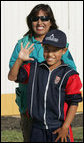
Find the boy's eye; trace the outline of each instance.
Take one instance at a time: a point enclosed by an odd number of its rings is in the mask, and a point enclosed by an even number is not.
[[[48,47],[44,47],[44,50],[47,51],[48,51]]]
[[[45,48],[44,51],[47,52],[49,51],[48,48]]]
[[[57,47],[51,47],[51,48],[46,45],[45,47],[44,45],[44,51],[47,52],[57,52],[62,49],[59,48]]]

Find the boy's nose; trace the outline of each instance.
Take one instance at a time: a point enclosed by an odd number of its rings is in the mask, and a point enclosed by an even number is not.
[[[52,52],[48,51],[48,55],[51,56],[52,54]]]

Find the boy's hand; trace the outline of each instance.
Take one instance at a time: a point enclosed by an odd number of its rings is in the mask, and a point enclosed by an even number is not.
[[[58,129],[53,132],[53,134],[59,133],[58,134],[58,136],[56,140],[54,141],[57,142],[61,137],[61,141],[62,143],[65,139],[65,142],[67,142],[67,136],[70,140],[70,137],[68,133],[68,129],[71,124],[73,120],[78,107],[77,105],[70,105],[69,109],[68,110],[66,118],[61,128]]]
[[[33,43],[27,50],[27,48],[29,44],[29,41],[26,46],[25,47],[24,49],[23,47],[23,43],[21,43],[21,48],[18,58],[22,60],[22,61],[26,61],[30,60],[34,61],[34,59],[29,57],[30,53],[34,50],[33,44],[34,45]]]
[[[61,137],[61,142],[67,142],[67,137],[70,138],[70,137],[68,133],[68,128],[64,128],[63,127],[59,128],[52,133],[54,134],[58,133],[58,136],[55,141],[56,143]]]

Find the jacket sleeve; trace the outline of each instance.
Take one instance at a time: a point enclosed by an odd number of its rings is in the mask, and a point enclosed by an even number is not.
[[[65,100],[68,104],[69,105],[78,105],[78,103],[82,101],[81,91],[80,91],[82,87],[82,84],[80,78],[78,74],[73,74],[75,75],[71,75],[68,80],[66,85],[65,92],[66,93]]]
[[[28,82],[30,71],[30,64],[29,62],[26,66],[26,64],[20,67],[17,77],[17,80],[14,82],[17,82],[25,84]]]
[[[14,49],[11,57],[9,63],[9,68],[11,68],[15,62],[18,57],[18,55],[20,51],[20,45],[21,44],[17,43]]]

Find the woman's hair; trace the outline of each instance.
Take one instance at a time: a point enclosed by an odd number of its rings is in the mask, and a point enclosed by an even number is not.
[[[40,10],[43,10],[47,15],[48,17],[49,15],[51,23],[52,24],[49,30],[56,29],[58,29],[58,27],[55,20],[52,10],[49,5],[44,4],[40,4],[36,6],[35,6],[27,17],[26,22],[27,20],[27,25],[29,29],[29,30],[24,36],[28,35],[28,33],[30,37],[34,35],[34,32],[32,26],[32,19],[35,15],[36,17]]]

